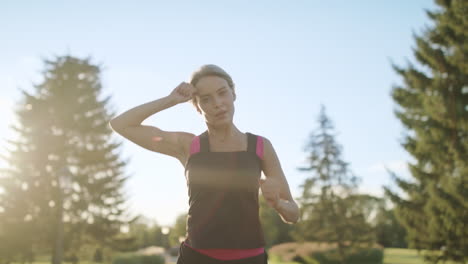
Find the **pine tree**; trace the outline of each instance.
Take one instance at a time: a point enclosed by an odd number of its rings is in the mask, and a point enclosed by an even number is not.
[[[409,64],[405,69],[394,65],[396,71],[403,79],[403,84],[393,88],[392,97],[398,105],[396,114],[408,131],[401,145],[416,159],[409,167],[412,179],[406,180],[395,176],[395,181],[405,195],[400,195],[386,187],[386,192],[395,204],[396,215],[408,232],[407,237],[410,247],[429,250],[425,253],[426,259],[434,263],[449,260],[465,263],[467,259],[468,245],[468,185],[468,75],[468,2],[464,0],[437,0],[439,10],[427,12],[434,25],[415,38],[417,45],[413,52],[420,67]]]
[[[120,232],[120,226],[128,221],[122,187],[127,178],[123,173],[125,162],[121,161],[117,151],[120,145],[111,139],[112,132],[108,124],[111,114],[106,108],[111,97],[101,98],[100,67],[90,63],[90,59],[81,59],[69,56],[62,56],[52,61],[46,60],[43,81],[34,87],[33,93],[22,91],[23,97],[16,112],[18,117],[18,124],[13,127],[17,131],[18,138],[10,141],[11,149],[5,158],[9,166],[3,169],[0,178],[0,186],[4,190],[0,195],[0,224],[4,231],[1,235],[6,239],[15,239],[28,248],[45,249],[52,253],[54,263],[60,263],[64,248],[76,247],[90,239],[102,245],[112,246],[114,236]],[[27,234],[19,230],[29,230]]]
[[[373,233],[370,226],[366,221],[366,216],[362,204],[362,197],[356,193],[359,178],[351,172],[347,163],[342,160],[341,153],[341,146],[335,141],[334,128],[323,107],[318,120],[319,124],[318,129],[310,135],[309,142],[305,150],[310,154],[307,167],[300,170],[311,173],[302,186],[303,192],[300,200],[302,218],[298,226],[296,237],[302,240],[336,243],[340,262],[344,263],[354,249],[370,246],[374,240]]]
[[[385,207],[381,207],[378,211],[376,218],[376,229],[377,243],[385,248],[389,247],[394,248],[407,248],[407,243],[405,239],[406,235],[406,231],[396,218],[394,209],[386,209]]]

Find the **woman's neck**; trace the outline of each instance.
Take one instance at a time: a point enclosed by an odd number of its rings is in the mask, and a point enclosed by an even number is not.
[[[238,137],[243,134],[234,124],[224,126],[220,127],[215,127],[208,125],[208,134],[210,138],[214,139],[219,142],[226,142]]]

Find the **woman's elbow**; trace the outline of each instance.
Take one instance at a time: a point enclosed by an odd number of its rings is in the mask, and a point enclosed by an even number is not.
[[[299,211],[295,212],[288,218],[290,219],[286,219],[288,224],[296,224],[299,220],[299,212],[297,212]]]
[[[281,215],[283,219],[284,222],[290,224],[294,224],[298,222],[299,218],[299,213],[300,215],[299,209],[297,205],[294,201],[288,201],[283,204],[283,212]]]
[[[108,124],[109,124],[110,128],[114,131],[118,133],[123,129],[123,127],[120,123],[119,125],[118,119],[117,121],[114,117],[114,119],[111,119]]]
[[[111,119],[108,123],[109,127],[113,130],[115,131],[116,129],[116,124],[115,119]]]

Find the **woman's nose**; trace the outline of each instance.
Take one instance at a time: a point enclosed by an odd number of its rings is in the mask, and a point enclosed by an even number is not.
[[[223,101],[219,98],[215,97],[214,100],[214,106],[218,108],[219,107],[221,106],[222,102]]]

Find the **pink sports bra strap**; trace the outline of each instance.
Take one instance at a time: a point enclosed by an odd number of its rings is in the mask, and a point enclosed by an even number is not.
[[[192,141],[190,148],[190,155],[200,152],[200,140],[199,136],[197,136],[193,138]]]
[[[263,138],[261,136],[257,136],[256,152],[257,156],[259,156],[263,161],[264,151],[264,145]]]

